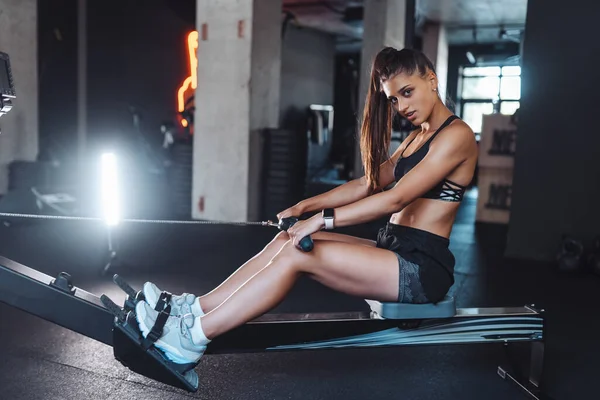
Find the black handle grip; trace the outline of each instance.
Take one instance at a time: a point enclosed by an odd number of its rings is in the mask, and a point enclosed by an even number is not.
[[[298,217],[288,217],[280,220],[278,224],[279,229],[286,231],[298,221]],[[310,236],[306,236],[300,241],[300,245],[301,249],[305,252],[309,252],[313,250],[314,246],[313,240]]]

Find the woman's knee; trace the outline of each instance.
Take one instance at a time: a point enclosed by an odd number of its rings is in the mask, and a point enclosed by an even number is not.
[[[281,231],[266,245],[261,254],[269,254],[271,257],[278,253],[283,246],[290,240],[289,235],[285,231]]]
[[[275,241],[283,241],[283,243],[284,243],[290,239],[290,238],[286,231],[281,231],[275,235],[274,240]]]
[[[290,238],[286,231],[282,231],[275,235],[275,236],[269,244],[269,246],[272,246],[277,248],[278,250],[290,240]]]
[[[298,264],[297,259],[298,254],[299,250],[295,248],[294,244],[291,240],[287,240],[281,246],[276,254],[272,257],[271,262],[283,266],[292,267]]]

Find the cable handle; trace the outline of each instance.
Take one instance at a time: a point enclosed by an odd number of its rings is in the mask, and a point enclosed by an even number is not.
[[[282,218],[279,222],[277,227],[281,230],[286,231],[296,223],[300,220],[296,217],[286,217],[288,218]],[[312,251],[314,247],[314,243],[310,235],[303,237],[300,243],[300,247],[304,252],[308,252]]]

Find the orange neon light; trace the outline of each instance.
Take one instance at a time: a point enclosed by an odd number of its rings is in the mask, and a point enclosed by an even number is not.
[[[197,58],[198,40],[198,31],[193,31],[189,33],[187,40],[190,72],[190,76],[186,78],[181,86],[178,90],[178,111],[183,113],[185,106],[185,94],[189,91],[194,91],[197,87],[197,72],[198,62]]]

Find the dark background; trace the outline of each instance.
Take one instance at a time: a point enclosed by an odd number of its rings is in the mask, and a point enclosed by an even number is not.
[[[600,3],[575,1],[567,6],[556,0],[529,0],[522,66],[522,105],[517,135],[512,204],[506,255],[523,258],[551,260],[554,256],[564,233],[583,238],[588,250],[594,235],[600,235],[600,164],[599,160],[600,136],[597,132],[598,98],[599,77],[596,68],[600,60],[600,43],[590,36],[600,14]]]
[[[142,127],[151,141],[161,141],[159,128],[162,121],[173,120],[176,112],[176,91],[188,74],[186,37],[188,33],[195,29],[195,1],[147,0],[141,8],[140,3],[132,0],[123,0],[118,3],[114,2],[88,2],[87,34],[88,38],[88,99],[88,139],[90,147],[101,146],[104,141],[133,135],[131,107],[138,109],[142,116]],[[65,158],[76,149],[77,123],[77,4],[75,0],[38,1],[40,84],[40,148],[43,153],[51,148]]]

